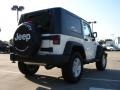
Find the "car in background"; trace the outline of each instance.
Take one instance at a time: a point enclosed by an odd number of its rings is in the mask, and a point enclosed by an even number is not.
[[[9,45],[5,42],[0,40],[0,53],[9,53],[10,52],[9,47]]]
[[[115,47],[111,46],[106,46],[106,49],[109,51],[115,51],[117,49]]]
[[[106,49],[109,51],[120,51],[120,47],[119,49],[117,46],[106,46]]]

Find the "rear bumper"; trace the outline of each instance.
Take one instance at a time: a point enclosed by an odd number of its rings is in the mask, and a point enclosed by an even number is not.
[[[70,55],[37,55],[30,57],[23,57],[18,55],[12,54],[10,54],[10,57],[11,61],[15,61],[26,62],[41,63],[53,65],[63,65],[68,62],[69,56]]]

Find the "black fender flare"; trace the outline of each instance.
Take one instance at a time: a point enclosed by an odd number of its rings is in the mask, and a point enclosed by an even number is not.
[[[66,44],[63,54],[66,55],[71,55],[74,48],[79,48],[77,50],[81,52],[82,51],[84,52],[80,53],[84,55],[84,58],[86,58],[86,56],[84,48],[82,44],[72,41],[68,41]],[[79,50],[80,49],[82,50]]]
[[[99,45],[97,46],[96,55],[96,59],[99,60],[100,60],[101,56],[104,54],[105,54],[107,58],[107,53],[105,53],[105,48],[103,46]]]

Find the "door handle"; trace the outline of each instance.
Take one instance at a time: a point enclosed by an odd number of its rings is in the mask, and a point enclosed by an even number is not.
[[[88,39],[83,39],[86,41],[88,41]]]

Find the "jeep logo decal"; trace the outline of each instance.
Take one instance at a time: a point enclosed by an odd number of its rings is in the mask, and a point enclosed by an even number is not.
[[[31,35],[29,34],[18,34],[17,32],[15,39],[15,41],[21,40],[25,40],[27,42],[31,39]]]

